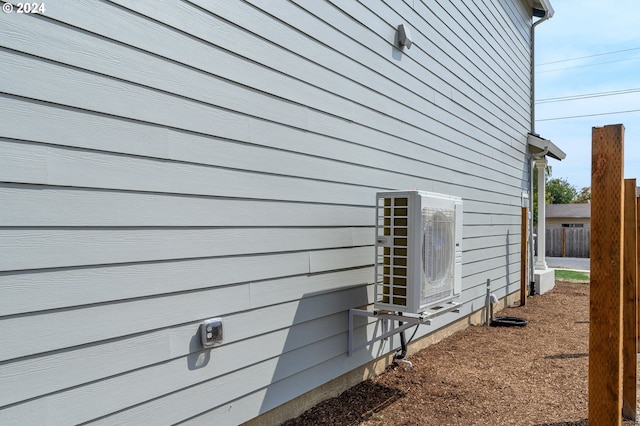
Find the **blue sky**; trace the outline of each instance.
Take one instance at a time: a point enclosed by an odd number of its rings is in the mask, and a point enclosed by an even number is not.
[[[545,138],[550,139],[568,155],[562,162],[550,159],[549,164],[552,168],[552,178],[565,178],[578,189],[591,185],[591,127],[622,123],[625,127],[624,173],[626,178],[637,178],[640,185],[640,111],[625,113],[556,120],[555,118],[635,110],[640,110],[640,0],[550,0],[555,12],[553,17],[536,27],[536,132]],[[601,94],[615,91],[627,91],[628,93],[606,96],[601,95],[566,101],[543,101],[548,99],[582,95]]]

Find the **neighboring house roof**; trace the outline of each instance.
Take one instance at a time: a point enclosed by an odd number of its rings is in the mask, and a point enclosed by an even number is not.
[[[564,218],[570,218],[579,219],[590,218],[590,203],[585,203],[583,204],[547,204],[545,207],[545,216],[547,219]]]

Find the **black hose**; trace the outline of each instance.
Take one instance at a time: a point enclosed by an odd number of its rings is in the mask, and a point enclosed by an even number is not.
[[[407,353],[407,344],[405,336],[404,330],[400,332],[401,350],[396,352],[394,355],[394,359],[397,360],[403,359],[406,357]],[[399,321],[400,328],[403,324],[403,322]],[[403,316],[401,312],[397,313],[401,316]]]
[[[396,360],[400,360],[405,358],[407,353],[407,344],[406,344],[404,331],[403,330],[400,334],[401,346],[401,350],[396,352],[394,355],[394,359]],[[402,326],[402,322],[398,322],[401,324]]]
[[[416,325],[412,334],[412,335],[407,342],[407,345],[412,341],[416,334],[419,326],[419,324],[416,324]]]
[[[498,316],[492,320],[490,325],[494,327],[523,327],[528,324],[528,320],[523,318],[506,316]]]

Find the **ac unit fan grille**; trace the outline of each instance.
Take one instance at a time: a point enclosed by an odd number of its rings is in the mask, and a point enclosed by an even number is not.
[[[421,304],[424,305],[451,295],[454,285],[455,241],[455,214],[455,210],[424,207],[422,211],[422,230],[423,234],[421,276]]]

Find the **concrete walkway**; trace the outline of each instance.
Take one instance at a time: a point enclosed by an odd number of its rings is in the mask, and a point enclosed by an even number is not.
[[[549,268],[575,270],[579,270],[590,271],[590,258],[579,258],[557,257],[546,257],[545,259],[547,264]]]

